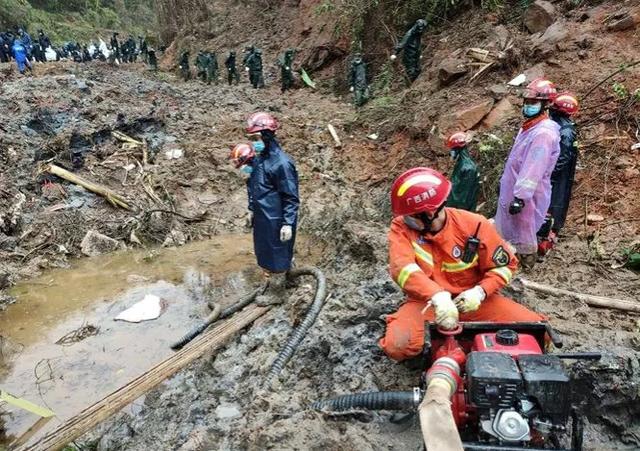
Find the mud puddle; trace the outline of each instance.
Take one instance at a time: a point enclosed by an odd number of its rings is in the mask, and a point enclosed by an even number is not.
[[[18,300],[0,315],[0,387],[10,393],[51,409],[58,415],[40,433],[51,429],[171,355],[170,346],[209,312],[206,302],[211,299],[227,305],[260,283],[262,274],[255,264],[250,235],[230,235],[208,241],[193,243],[180,248],[129,252],[78,261],[71,269],[51,271],[38,278],[17,285],[11,292]],[[156,295],[166,303],[166,311],[156,320],[136,324],[113,320],[119,313],[144,298],[148,294]],[[9,438],[19,436],[38,420],[37,416],[4,405],[0,413],[0,422]],[[306,262],[312,259],[312,251],[303,237],[297,245],[299,261]],[[127,409],[135,412],[137,402]]]

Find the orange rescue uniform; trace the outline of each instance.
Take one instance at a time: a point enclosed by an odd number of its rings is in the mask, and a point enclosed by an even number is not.
[[[493,225],[483,216],[457,209],[445,208],[446,220],[443,229],[435,234],[423,234],[406,226],[402,216],[393,219],[389,233],[390,274],[407,296],[407,300],[396,313],[388,316],[385,336],[380,341],[380,345],[387,355],[398,361],[419,355],[422,351],[424,343],[424,322],[434,320],[434,309],[430,308],[423,315],[421,311],[436,292],[449,291],[454,298],[460,293],[477,285],[481,286],[487,295],[477,311],[460,315],[460,321],[523,322],[545,320],[543,316],[531,311],[512,300],[498,294],[498,290],[508,284],[516,271],[518,262],[508,245],[500,236]],[[481,242],[476,256],[471,263],[464,263],[461,259],[467,239],[475,233],[480,224],[477,237]]]

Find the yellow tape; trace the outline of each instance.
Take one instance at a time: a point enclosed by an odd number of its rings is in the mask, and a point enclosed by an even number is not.
[[[54,412],[48,409],[37,405],[21,398],[16,397],[12,395],[5,391],[0,390],[0,400],[7,402],[9,404],[44,418],[47,418],[55,416]]]

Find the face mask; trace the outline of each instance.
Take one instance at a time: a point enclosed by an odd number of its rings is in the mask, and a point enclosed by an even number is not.
[[[256,141],[252,143],[254,149],[257,154],[259,154],[263,152],[265,148],[265,145],[263,141]]]
[[[253,169],[253,167],[248,165],[242,165],[240,168],[240,172],[243,174],[249,175],[252,173]]]
[[[542,106],[543,105],[539,102],[535,104],[524,104],[522,109],[522,113],[524,117],[529,118],[533,117],[537,115],[541,112]]]
[[[454,161],[457,157],[457,151],[455,150],[450,150],[450,155],[451,159],[454,159]]]

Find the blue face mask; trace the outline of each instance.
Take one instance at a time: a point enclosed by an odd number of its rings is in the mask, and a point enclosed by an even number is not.
[[[240,167],[241,174],[242,173],[248,175],[249,175],[252,173],[253,169],[253,167],[248,165],[244,165]]]
[[[255,141],[257,142],[253,142],[252,145],[256,153],[259,154],[263,152],[265,148],[265,145],[263,141]]]
[[[525,118],[530,118],[536,116],[540,113],[542,108],[542,104],[539,102],[535,104],[524,104],[522,109],[522,113]]]

